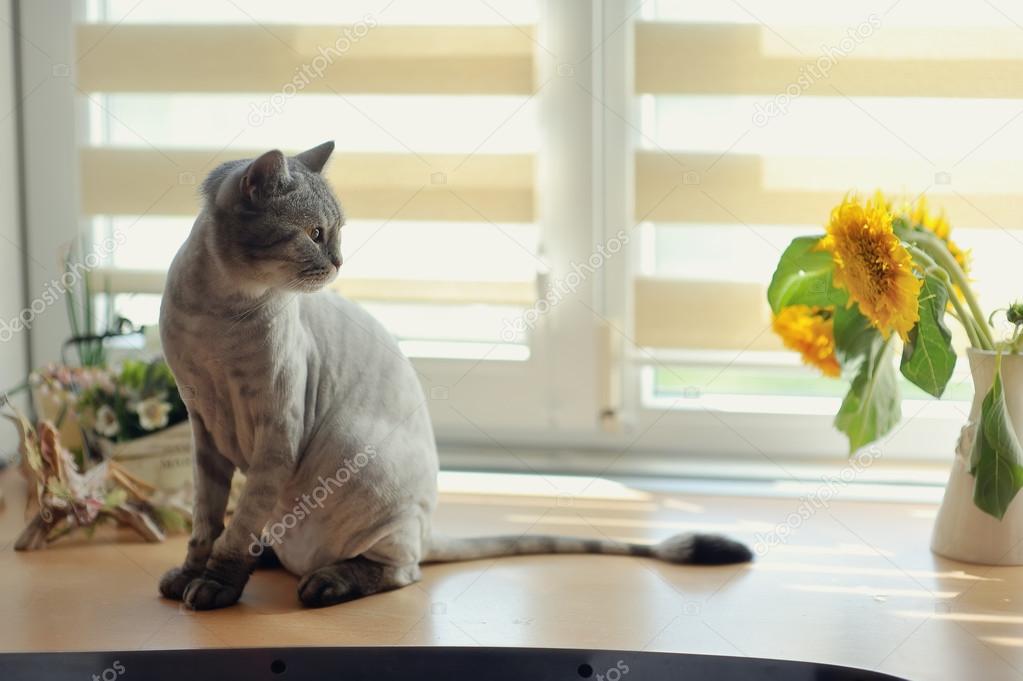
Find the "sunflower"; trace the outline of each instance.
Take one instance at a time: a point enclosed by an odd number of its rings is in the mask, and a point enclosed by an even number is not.
[[[804,362],[818,368],[825,376],[836,377],[840,376],[840,368],[835,352],[833,308],[794,305],[783,308],[773,319],[773,329],[781,338],[785,346],[801,353]]]
[[[860,310],[887,339],[893,329],[905,340],[919,318],[918,299],[922,282],[914,275],[912,258],[893,231],[891,211],[879,192],[873,200],[863,203],[855,196],[847,196],[832,212],[825,236],[818,245],[818,249],[831,252],[835,266],[833,280],[836,285],[849,291],[849,304],[858,303]]]
[[[951,228],[943,209],[939,214],[933,215],[929,212],[925,196],[921,195],[917,202],[908,210],[910,223],[916,227],[931,232],[941,239],[964,272],[968,274],[971,256],[969,250],[963,250],[950,239]]]

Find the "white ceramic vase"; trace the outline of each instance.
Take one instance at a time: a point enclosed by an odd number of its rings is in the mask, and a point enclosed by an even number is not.
[[[944,496],[935,521],[931,543],[932,551],[941,556],[964,562],[993,565],[1023,565],[1023,490],[1015,497],[1001,521],[979,510],[973,503],[974,477],[969,474],[969,463],[977,427],[980,423],[982,402],[993,384],[995,353],[971,349],[967,351],[975,390],[975,394],[967,424],[962,429]],[[1023,442],[1023,355],[1005,355],[1002,359],[1002,376],[1006,402],[1015,433]]]

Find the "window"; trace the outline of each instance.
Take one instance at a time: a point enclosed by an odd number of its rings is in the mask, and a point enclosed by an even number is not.
[[[140,323],[155,323],[163,272],[192,225],[197,183],[219,162],[276,147],[297,151],[317,143],[317,135],[337,137],[337,155],[329,170],[349,215],[344,232],[346,275],[337,287],[367,304],[403,338],[410,354],[473,357],[486,350],[493,359],[525,359],[529,349],[521,335],[504,339],[492,333],[496,319],[515,314],[534,298],[537,238],[532,202],[532,155],[536,149],[536,116],[531,101],[531,42],[494,10],[488,14],[501,25],[457,26],[482,14],[463,14],[465,3],[442,3],[424,24],[424,12],[413,3],[393,3],[380,13],[378,3],[306,3],[298,14],[274,4],[197,3],[188,14],[179,5],[96,2],[77,31],[79,81],[89,129],[88,145],[81,151],[84,211],[93,218],[96,238],[119,232],[127,238],[96,278],[119,294],[118,310]],[[529,7],[518,7],[517,18],[531,31]],[[194,23],[179,24],[181,16],[195,16]]]
[[[1019,89],[1012,84],[1021,54],[1018,28],[996,7],[935,6],[907,0],[899,3],[643,3],[635,28],[635,100],[632,105],[635,151],[635,208],[641,236],[635,278],[635,324],[643,408],[688,410],[717,422],[727,448],[774,456],[840,451],[841,444],[826,427],[847,387],[801,366],[772,333],[764,293],[779,255],[794,236],[821,232],[832,205],[850,188],[870,194],[876,188],[910,201],[925,193],[932,207],[947,207],[959,245],[972,250],[975,265],[985,273],[977,287],[987,310],[1005,306],[1020,292],[1008,274],[1023,251],[1023,232],[1011,206],[1017,187]],[[964,361],[941,404],[903,380],[905,424],[883,447],[894,454],[948,455],[972,391]],[[810,414],[825,427],[796,431]]]
[[[448,0],[427,5],[409,0],[270,2],[89,0],[67,15],[55,8],[25,7],[25,22],[55,26],[51,56],[67,54],[71,89],[33,94],[26,126],[30,174],[80,195],[82,230],[96,241],[117,233],[127,238],[92,275],[97,288],[110,288],[118,311],[139,323],[154,323],[165,269],[195,218],[197,182],[217,163],[275,147],[294,152],[333,137],[338,145],[328,173],[348,213],[338,290],[363,302],[398,336],[422,377],[440,441],[524,465],[520,450],[607,451],[622,471],[642,456],[842,457],[845,443],[830,425],[844,385],[820,378],[780,346],[771,331],[764,291],[780,252],[793,236],[820,230],[832,205],[850,188],[913,197],[926,193],[935,207],[946,207],[960,243],[984,272],[977,286],[989,310],[1018,294],[1010,274],[1023,249],[1018,219],[1019,66],[1023,61],[1017,27],[996,8],[933,7],[922,2],[681,3],[662,1],[536,2]],[[906,386],[905,423],[883,447],[891,457],[948,457],[972,389],[962,371],[940,404]],[[79,164],[63,170],[60,139],[78,132]],[[63,223],[59,208],[41,205],[30,218],[35,224]],[[33,251],[46,254],[59,239],[35,237]]]

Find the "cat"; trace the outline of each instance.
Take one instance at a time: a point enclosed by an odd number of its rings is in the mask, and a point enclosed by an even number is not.
[[[299,577],[298,597],[305,606],[325,606],[408,585],[419,580],[421,563],[538,553],[593,553],[647,556],[677,563],[720,564],[752,560],[747,546],[717,535],[683,534],[650,546],[596,539],[538,536],[445,539],[431,533],[431,516],[437,502],[438,452],[418,376],[390,334],[359,305],[323,288],[339,274],[342,209],[321,173],[335,146],[329,141],[289,158],[275,149],[253,160],[230,161],[214,169],[201,185],[202,209],[169,270],[159,324],[165,356],[188,408],[193,434],[195,487],[193,527],[184,564],[168,571],[159,582],[160,594],[197,610],[225,607],[237,602],[260,556],[269,546],[286,569]],[[247,477],[231,521],[225,529],[224,519],[231,479],[236,468]]]

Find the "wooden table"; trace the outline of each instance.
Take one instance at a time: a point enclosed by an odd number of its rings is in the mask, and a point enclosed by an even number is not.
[[[301,610],[295,594],[296,579],[282,570],[256,572],[239,605],[222,611],[191,613],[157,596],[158,575],[182,559],[186,539],[178,536],[160,545],[139,544],[127,534],[101,533],[91,540],[70,537],[48,550],[25,554],[10,549],[22,521],[24,483],[10,470],[0,475],[8,499],[0,517],[0,648],[11,651],[138,649],[310,645],[429,645],[589,647],[709,653],[811,660],[876,669],[912,679],[1023,679],[1023,569],[971,566],[933,557],[927,546],[935,506],[831,501],[828,507],[800,514],[800,500],[657,494],[604,480],[444,473],[437,526],[448,534],[554,532],[647,541],[694,528],[726,532],[754,543],[787,524],[792,530],[747,567],[689,568],[624,557],[572,556],[523,557],[427,567],[421,585],[322,610]]]

